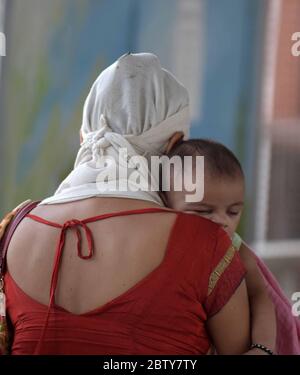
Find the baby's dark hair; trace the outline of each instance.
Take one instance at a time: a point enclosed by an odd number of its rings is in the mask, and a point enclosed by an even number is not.
[[[169,157],[176,156],[180,156],[183,161],[185,156],[204,156],[204,165],[213,176],[230,177],[234,178],[239,177],[244,178],[244,174],[240,163],[236,156],[227,147],[220,143],[209,139],[193,139],[189,140],[181,141],[176,144],[168,154]]]

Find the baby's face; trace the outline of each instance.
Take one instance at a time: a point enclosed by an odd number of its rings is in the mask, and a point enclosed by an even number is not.
[[[202,201],[190,203],[185,201],[185,195],[189,193],[185,191],[171,191],[166,194],[167,201],[169,207],[177,210],[195,213],[210,220],[221,225],[228,234],[231,237],[236,230],[239,223],[243,207],[244,199],[244,183],[243,178],[238,176],[234,178],[221,176],[219,177],[212,176],[206,173],[204,181],[204,197]]]

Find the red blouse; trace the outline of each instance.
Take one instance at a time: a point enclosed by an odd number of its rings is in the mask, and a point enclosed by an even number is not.
[[[157,208],[149,208],[102,215],[82,220],[71,220],[62,225],[45,220],[30,213],[26,216],[36,221],[59,228],[61,232],[56,252],[56,261],[52,276],[49,306],[41,304],[22,291],[7,271],[5,275],[5,289],[7,301],[7,311],[14,328],[14,336],[11,354],[96,354],[100,355],[129,354],[207,354],[211,345],[205,326],[206,320],[221,309],[228,301],[245,276],[245,269],[225,232],[217,225],[210,221],[195,215],[178,213],[170,235],[164,258],[160,265],[127,291],[101,306],[84,314],[73,314],[55,304],[55,293],[60,261],[63,250],[66,231],[70,228],[75,229],[78,237],[77,253],[83,259],[93,257],[93,245],[92,234],[87,223],[114,216],[118,216],[169,211]],[[84,257],[81,253],[80,240],[81,235],[80,226],[85,232],[89,245],[89,255]]]

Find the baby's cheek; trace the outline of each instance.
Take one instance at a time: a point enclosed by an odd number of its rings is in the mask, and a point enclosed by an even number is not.
[[[237,218],[231,221],[230,226],[230,230],[232,233],[233,235],[234,231],[235,233],[237,229],[239,224],[240,218],[240,217]]]

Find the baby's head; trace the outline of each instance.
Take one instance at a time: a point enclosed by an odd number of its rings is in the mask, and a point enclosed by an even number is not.
[[[184,156],[192,156],[193,160],[197,156],[204,156],[204,196],[202,201],[189,203],[185,201],[186,191],[174,191],[174,182],[171,181],[171,191],[165,193],[165,197],[167,205],[172,208],[178,210],[196,213],[221,225],[231,237],[236,230],[239,223],[243,207],[245,190],[244,175],[240,163],[233,153],[223,145],[214,141],[202,139],[192,139],[194,140],[183,141],[179,143],[169,152],[168,156],[171,157],[178,155],[184,164]],[[170,178],[177,178],[176,175]]]

